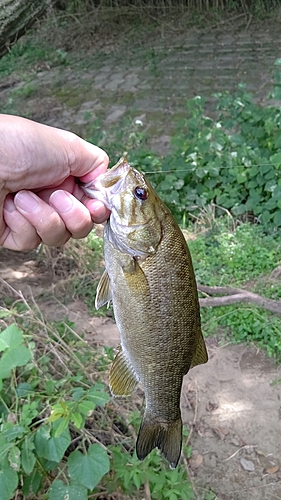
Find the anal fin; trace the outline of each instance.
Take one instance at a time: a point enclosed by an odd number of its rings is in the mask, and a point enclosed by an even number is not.
[[[110,372],[110,387],[111,391],[114,396],[127,396],[133,393],[135,389],[138,382],[138,377],[137,375],[126,358],[121,348],[114,359]]]
[[[107,271],[105,270],[102,275],[98,285],[96,294],[95,303],[95,308],[98,309],[104,305],[109,304],[112,299],[109,276],[108,275]]]

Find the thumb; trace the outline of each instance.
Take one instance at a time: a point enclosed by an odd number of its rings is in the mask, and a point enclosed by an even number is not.
[[[69,160],[70,174],[76,177],[82,178],[83,182],[89,182],[107,170],[109,159],[108,155],[99,147],[88,142],[73,134],[69,133],[68,138],[69,139],[67,151]]]

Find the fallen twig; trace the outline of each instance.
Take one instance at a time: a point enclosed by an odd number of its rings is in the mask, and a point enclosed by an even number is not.
[[[226,287],[213,286],[213,287],[197,284],[197,289],[205,294],[212,295],[224,295],[221,297],[216,297],[200,298],[199,301],[201,307],[212,307],[229,305],[237,303],[245,302],[249,302],[272,312],[276,314],[281,314],[281,301],[277,300],[269,299],[252,292],[238,288]]]
[[[244,449],[255,448],[258,446],[256,445],[245,445],[241,447],[232,454],[232,455],[225,459],[225,461],[227,461],[235,457],[240,451]]]
[[[195,400],[194,415],[192,425],[188,436],[185,443],[185,446],[187,446],[191,438],[195,424],[197,419],[198,403],[198,395],[197,380],[196,383],[196,393]],[[187,459],[183,453],[182,451],[182,457],[188,477],[192,486],[193,491],[196,496],[196,498],[198,497],[198,493],[192,476],[189,467]]]
[[[197,380],[196,382],[195,401],[194,411],[194,415],[192,425],[189,434],[185,443],[185,446],[187,446],[191,438],[195,424],[197,419],[198,405],[198,393]]]

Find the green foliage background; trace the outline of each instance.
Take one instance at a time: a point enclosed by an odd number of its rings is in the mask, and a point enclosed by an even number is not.
[[[141,165],[144,170],[148,172],[160,195],[169,206],[179,221],[183,222],[190,213],[194,213],[212,202],[217,205],[217,215],[222,214],[226,209],[237,218],[250,211],[265,226],[281,228],[281,113],[280,108],[272,105],[262,106],[256,103],[252,95],[247,92],[245,86],[241,84],[235,96],[227,92],[214,95],[217,101],[217,119],[212,119],[204,113],[204,100],[199,95],[187,103],[187,118],[179,124],[177,130],[172,139],[171,152],[163,159],[158,159],[148,153],[140,158],[133,153],[131,160],[134,165]],[[275,99],[281,99],[281,59],[276,61],[275,84],[271,97]]]

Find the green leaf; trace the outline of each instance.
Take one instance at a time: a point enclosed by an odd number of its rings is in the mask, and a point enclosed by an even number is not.
[[[53,427],[50,434],[50,428],[46,425],[42,425],[37,431],[35,437],[35,447],[37,455],[46,459],[52,461],[59,463],[63,457],[65,452],[69,445],[71,441],[69,430],[65,429],[59,437],[55,437],[55,433],[58,427],[57,422],[53,422]]]
[[[23,482],[22,492],[26,497],[30,494],[32,493],[36,494],[40,487],[42,478],[38,470],[34,469],[32,473],[24,478],[24,484]]]
[[[72,397],[74,401],[76,401],[82,398],[85,394],[85,390],[81,387],[79,387],[75,388],[72,392]]]
[[[11,466],[6,463],[3,467],[0,468],[0,496],[1,500],[10,500],[14,495],[15,489],[17,488],[18,484],[18,475],[16,471],[11,468]]]
[[[245,205],[244,204],[240,204],[240,205],[233,207],[232,212],[235,215],[240,215],[244,213],[245,213],[246,209]]]
[[[177,494],[173,492],[169,492],[167,498],[168,496],[169,500],[178,500],[179,496],[178,498]]]
[[[274,215],[274,217],[273,221],[275,226],[281,227],[281,210],[277,210]]]
[[[88,496],[87,489],[80,484],[70,483],[69,485],[65,485],[61,480],[55,480],[52,485],[49,491],[49,500],[60,500],[64,499],[71,500],[87,500]]]
[[[91,490],[97,485],[102,478],[110,469],[110,462],[106,451],[98,444],[94,444],[89,447],[87,455],[83,455],[80,451],[76,450],[70,454],[68,461],[68,470],[71,478]]]
[[[13,324],[9,326],[0,334],[0,352],[5,350],[8,348],[12,349],[19,346],[21,344],[23,336],[23,332],[14,324]]]
[[[84,421],[82,415],[80,413],[76,412],[75,413],[71,413],[70,418],[74,425],[79,429],[82,427]]]
[[[25,473],[29,475],[32,471],[36,462],[36,458],[33,452],[34,447],[33,436],[30,435],[25,437],[25,439],[22,444],[22,452],[21,456],[22,466]]]
[[[22,425],[14,424],[10,422],[6,422],[3,427],[2,434],[7,440],[11,442],[18,438],[22,437],[26,431],[26,430]]]
[[[21,453],[19,448],[17,446],[13,446],[11,450],[9,451],[8,458],[9,463],[13,470],[18,471],[19,471],[20,467],[20,457]]]
[[[31,358],[31,352],[27,347],[20,345],[20,346],[10,349],[4,353],[0,361],[0,379],[9,377],[10,373],[12,369],[18,366],[24,366]]]
[[[46,393],[48,396],[53,394],[55,387],[55,383],[54,381],[50,379],[51,380],[47,380],[45,386]]]
[[[1,465],[5,463],[7,456],[8,451],[12,448],[13,444],[7,441],[5,436],[1,435],[0,438],[0,471],[1,469]]]
[[[281,164],[281,153],[279,153],[272,155],[270,158],[270,160],[275,167],[275,169],[278,165],[280,168]]]
[[[68,417],[61,417],[58,422],[58,426],[54,435],[56,439],[58,437],[65,431],[63,430],[67,429],[70,421],[70,416],[66,416]]]
[[[16,386],[16,391],[19,398],[26,398],[29,394],[33,392],[33,388],[32,388],[31,384],[23,382],[23,383],[18,384],[17,388]]]
[[[171,188],[171,183],[166,180],[165,180],[161,182],[158,187],[160,191],[169,191]]]
[[[134,472],[132,478],[134,484],[138,490],[139,490],[142,484],[143,484],[143,480],[142,478],[143,474],[142,471],[138,471],[138,470]]]
[[[0,311],[0,319],[8,317],[13,315],[13,314],[17,311],[13,309],[9,310],[1,308]]]
[[[89,401],[85,400],[78,404],[78,407],[81,413],[86,416],[89,416],[94,409],[96,404],[91,401]]]
[[[176,190],[180,190],[184,185],[184,181],[183,179],[179,179],[174,183],[174,187]]]
[[[271,170],[272,169],[272,165],[269,163],[261,163],[261,166],[260,164],[259,169],[261,174],[265,174]],[[276,154],[275,156],[277,156]],[[273,156],[272,158],[274,158]]]
[[[268,210],[264,210],[261,215],[261,219],[263,224],[268,224],[268,223],[271,219],[271,214]]]
[[[95,405],[103,406],[110,401],[110,397],[109,394],[102,390],[98,390],[94,385],[89,391],[87,395],[87,398],[95,403]]]

